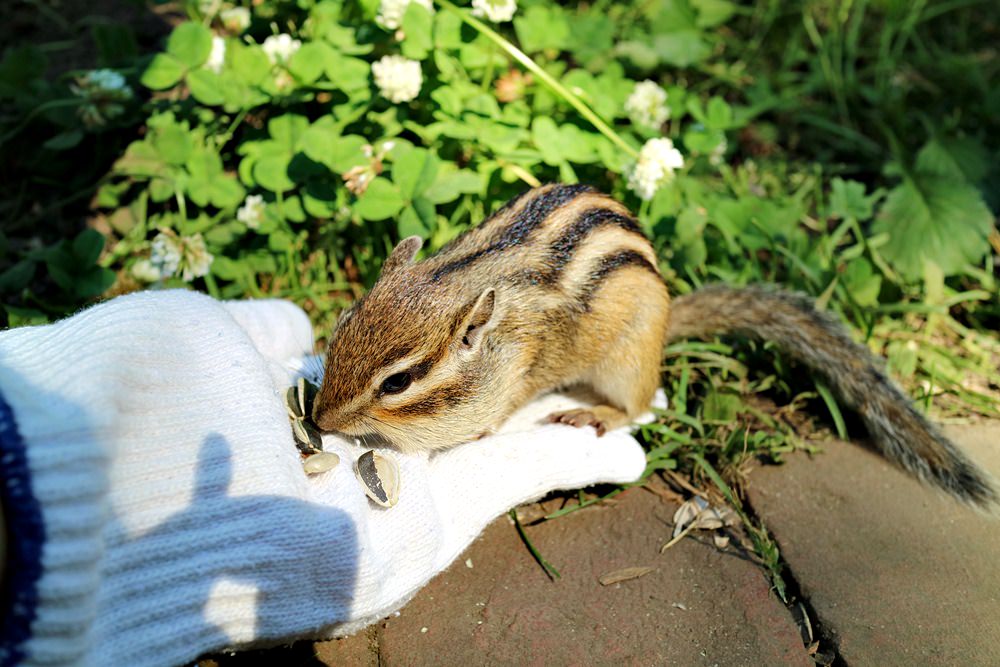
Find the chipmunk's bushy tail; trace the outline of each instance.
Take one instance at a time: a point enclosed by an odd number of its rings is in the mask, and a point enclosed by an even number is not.
[[[734,288],[722,285],[712,285],[673,300],[671,307],[669,340],[720,334],[735,334],[773,341],[787,353],[822,374],[843,404],[859,413],[868,429],[875,445],[884,456],[923,480],[980,509],[996,512],[1000,498],[992,478],[970,460],[932,424],[925,419],[885,373],[880,362],[865,347],[854,342],[843,325],[829,314],[817,310],[812,299],[802,295],[765,287]]]

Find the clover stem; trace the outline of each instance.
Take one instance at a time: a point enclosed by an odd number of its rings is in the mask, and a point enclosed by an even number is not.
[[[578,97],[547,72],[530,57],[509,41],[491,28],[468,13],[461,10],[449,0],[435,0],[436,4],[456,14],[463,21],[494,42],[578,111],[585,118],[602,134],[632,157],[637,159],[638,151],[628,143]]]

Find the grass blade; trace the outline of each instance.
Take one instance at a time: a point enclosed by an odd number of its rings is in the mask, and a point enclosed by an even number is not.
[[[511,509],[509,513],[522,540],[532,555],[542,568],[546,575],[553,581],[561,577],[557,569],[545,560],[531,542],[519,520],[516,509]]]
[[[849,436],[847,432],[845,421],[834,396],[828,386],[821,381],[817,380],[815,384],[817,391],[824,402],[834,422],[838,437],[842,440],[848,440]]]

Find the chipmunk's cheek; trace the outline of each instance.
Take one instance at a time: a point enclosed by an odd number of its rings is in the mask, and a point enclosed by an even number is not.
[[[384,424],[390,424],[398,426],[410,425],[420,418],[404,407],[401,409],[375,409],[371,410],[371,418],[375,421]]]

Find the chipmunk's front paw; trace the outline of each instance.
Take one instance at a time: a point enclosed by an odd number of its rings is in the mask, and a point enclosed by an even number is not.
[[[548,420],[553,423],[562,423],[574,426],[580,428],[588,425],[595,427],[598,436],[602,436],[606,433],[607,428],[603,420],[598,417],[594,412],[588,409],[576,409],[553,413],[548,416]]]

